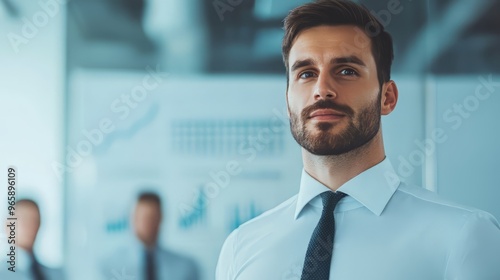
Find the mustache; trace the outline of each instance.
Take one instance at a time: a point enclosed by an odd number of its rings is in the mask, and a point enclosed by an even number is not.
[[[322,99],[311,105],[303,109],[301,115],[302,120],[306,120],[313,111],[320,109],[332,109],[338,111],[347,115],[348,116],[352,116],[354,115],[354,111],[349,107],[345,105],[341,105],[329,100]]]

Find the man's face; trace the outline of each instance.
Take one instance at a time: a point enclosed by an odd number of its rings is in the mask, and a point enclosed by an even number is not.
[[[23,203],[19,203],[16,208],[16,215],[18,219],[18,224],[16,240],[16,244],[20,247],[26,250],[32,250],[38,231],[40,224],[40,216],[38,208],[34,205],[30,203],[25,202]]]
[[[376,65],[371,50],[370,39],[360,30],[353,26],[320,26],[304,30],[297,37],[290,51],[289,60],[290,69],[289,74],[289,86],[287,92],[287,100],[292,133],[296,141],[305,149],[314,155],[340,155],[360,147],[370,141],[377,133],[380,127],[381,105],[381,88],[378,81]]]
[[[154,202],[148,201],[139,201],[136,206],[134,214],[134,226],[136,235],[140,240],[146,244],[152,244],[156,243],[156,241],[160,225],[161,219],[161,210],[158,204]]]

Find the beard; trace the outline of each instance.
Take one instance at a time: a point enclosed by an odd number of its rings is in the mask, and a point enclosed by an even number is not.
[[[323,99],[310,106],[303,109],[300,116],[290,111],[290,123],[292,135],[299,145],[312,154],[320,156],[341,155],[359,148],[365,145],[373,139],[380,129],[381,115],[380,100],[381,102],[381,92],[379,92],[378,98],[356,114],[350,107],[337,104],[330,100]],[[348,123],[346,128],[336,133],[330,131],[336,126],[342,125],[340,123],[320,122],[315,124],[314,128],[307,128],[307,124],[310,115],[313,111],[320,109],[333,109],[346,115],[342,118],[347,118]]]

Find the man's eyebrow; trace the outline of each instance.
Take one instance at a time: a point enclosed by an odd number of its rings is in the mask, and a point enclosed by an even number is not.
[[[338,64],[351,63],[356,64],[360,66],[366,67],[366,65],[361,59],[354,55],[353,55],[351,56],[350,56],[334,58],[329,62],[332,64]]]
[[[315,63],[314,60],[310,59],[306,59],[304,60],[298,60],[292,65],[291,70],[293,72],[298,69],[303,67],[313,65]]]
[[[351,63],[356,64],[363,67],[366,67],[366,64],[358,57],[354,55],[350,55],[352,56],[339,57],[331,59],[330,63],[333,64],[338,64]],[[293,64],[291,68],[291,72],[293,72],[298,69],[307,66],[314,65],[315,61],[312,59],[305,59],[303,60],[298,60]]]

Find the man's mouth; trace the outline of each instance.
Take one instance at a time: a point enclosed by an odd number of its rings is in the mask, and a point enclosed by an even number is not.
[[[345,114],[335,110],[331,109],[317,109],[319,110],[314,110],[309,116],[308,118],[313,120],[324,121],[334,121],[339,120],[346,116]]]

